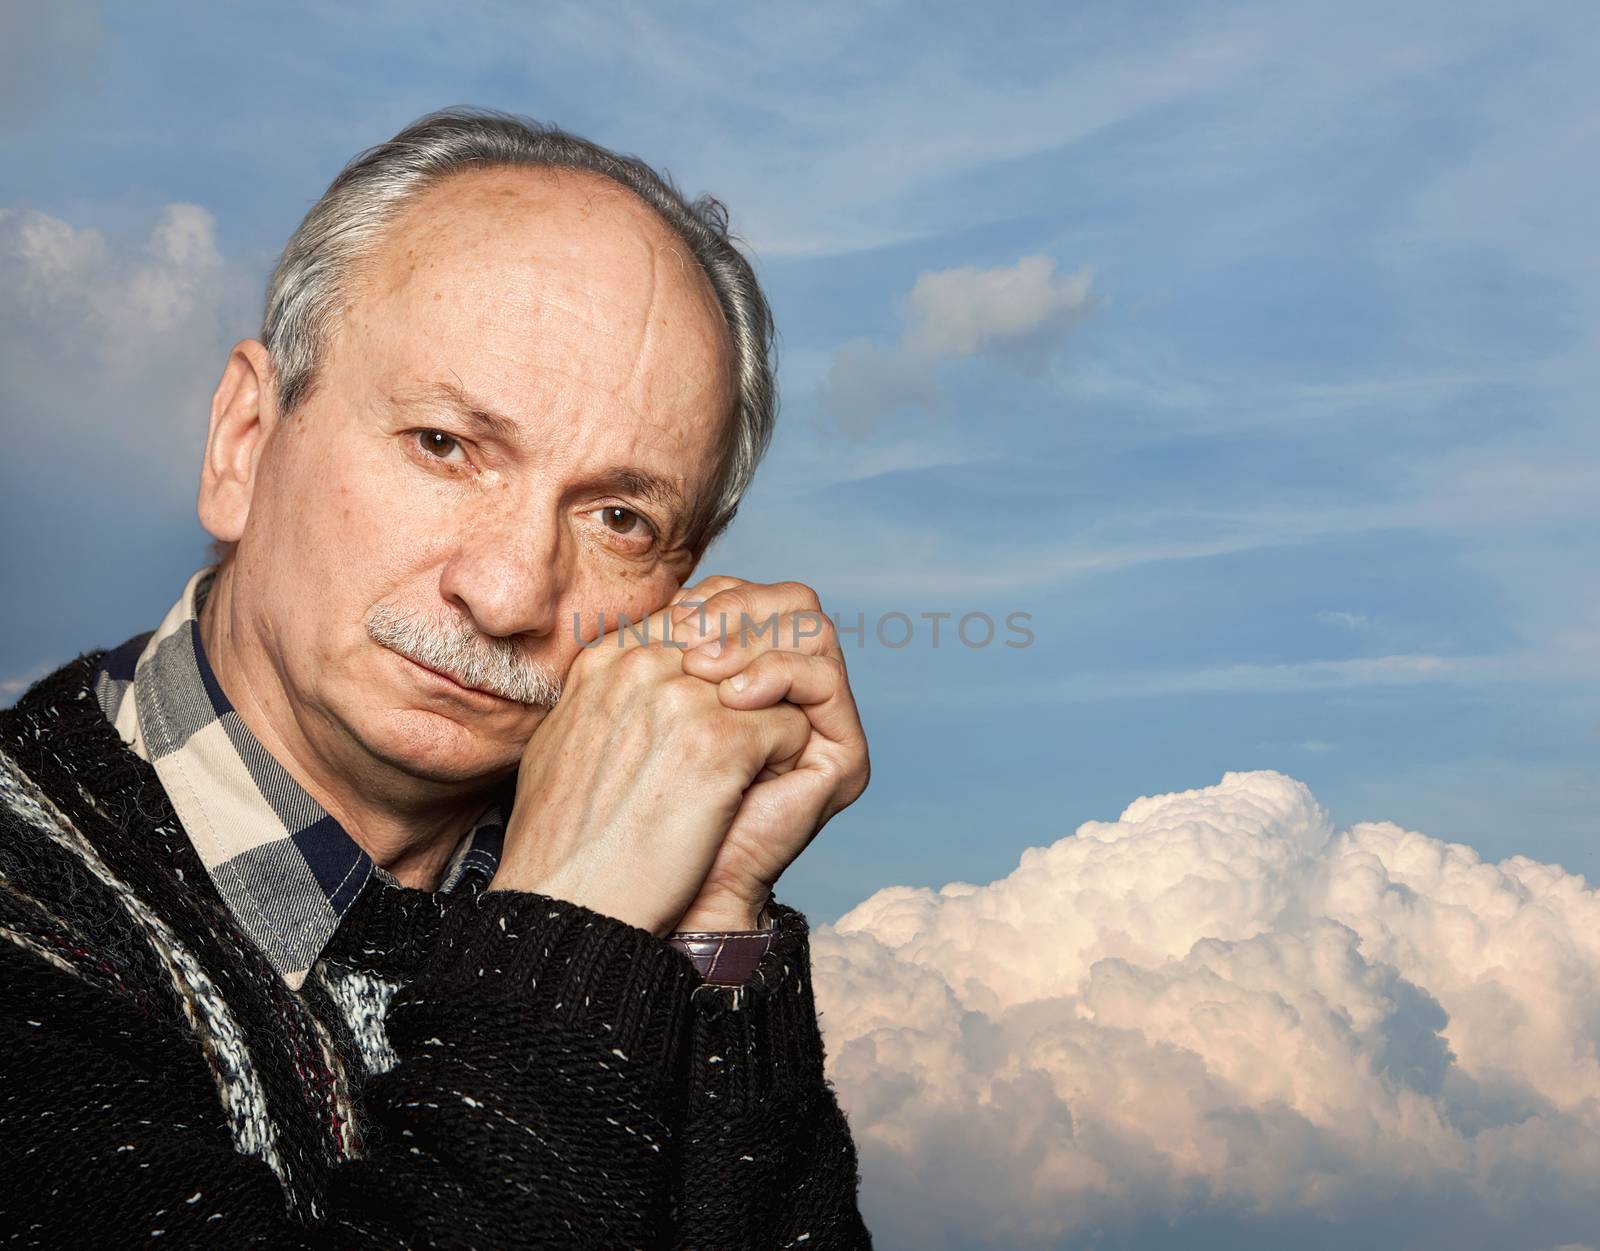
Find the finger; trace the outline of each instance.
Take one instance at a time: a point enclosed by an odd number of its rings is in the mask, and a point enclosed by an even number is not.
[[[681,651],[699,641],[699,635],[686,642],[674,630],[674,616],[693,616],[696,606],[718,593],[740,585],[742,580],[726,575],[712,575],[691,587],[681,588],[665,605],[636,622],[607,612],[602,618],[603,624],[611,626],[599,637],[586,643],[587,648],[606,646],[616,649],[636,646],[664,644]]]
[[[640,620],[634,621],[608,614],[606,620],[612,627],[601,641],[612,648],[622,648],[638,646],[663,646],[681,653],[699,641],[699,635],[686,641],[682,637],[682,631],[673,625],[674,613],[693,614],[693,608],[681,607],[681,601],[675,598]],[[706,581],[720,587],[737,585],[737,579],[716,575]],[[696,595],[698,591],[681,591],[680,595]],[[690,603],[698,603],[700,599],[692,599]]]
[[[680,636],[693,645],[708,639],[720,639],[726,650],[728,637],[770,629],[786,614],[807,613],[826,619],[815,591],[805,584],[791,581],[768,584],[743,582],[715,591],[695,609],[685,604],[675,611]]]
[[[578,632],[583,619],[583,614],[575,614],[574,621],[575,638],[584,651],[615,651],[628,648],[658,644],[670,634],[670,606],[665,606],[637,620],[629,617],[619,611],[601,610],[596,614],[601,632],[595,637],[586,639]]]
[[[755,628],[732,631],[724,637],[714,634],[688,648],[684,654],[684,671],[711,681],[718,681],[745,668],[761,655],[771,650],[790,650],[812,655],[843,656],[838,649],[835,626],[825,614],[807,609],[780,615],[772,622],[758,622]]]
[[[744,709],[762,708],[785,702],[802,708],[812,729],[835,744],[855,745],[865,738],[842,662],[828,656],[810,656],[795,652],[771,651],[757,658],[749,667],[718,683],[718,697],[726,707]]]
[[[688,597],[697,596],[704,599],[719,591],[739,584],[748,580],[725,574],[708,574],[694,582],[683,586],[672,596],[672,602],[679,602]]]
[[[683,648],[695,646],[709,637],[726,632],[727,621],[721,622],[707,610],[707,605],[718,596],[732,591],[745,584],[743,580],[725,575],[712,575],[675,596],[668,604],[673,645]]]
[[[771,861],[761,870],[761,880],[775,880],[810,843],[822,826],[857,797],[859,792],[841,791],[837,772],[826,763],[811,767],[803,765],[777,777],[760,781],[748,787],[732,820],[726,842],[759,858],[764,852]],[[800,834],[797,844],[794,831]],[[714,860],[712,872],[718,867]]]
[[[672,596],[668,606],[691,605],[704,602],[716,594],[740,585],[746,580],[728,575],[715,574],[706,576],[694,584],[682,588]],[[691,608],[686,607],[683,615],[687,615]]]
[[[752,735],[761,754],[757,765],[778,773],[787,772],[797,764],[810,741],[813,732],[810,720],[802,709],[781,701],[769,707],[746,710],[740,720],[742,728]],[[752,773],[752,779],[760,773],[758,769]]]

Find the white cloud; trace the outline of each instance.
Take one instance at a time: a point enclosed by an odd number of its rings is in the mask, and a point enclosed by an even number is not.
[[[821,385],[822,406],[854,434],[864,433],[876,420],[900,408],[917,407],[934,413],[944,406],[935,371],[942,362],[973,356],[992,357],[1037,375],[1056,355],[1072,327],[1093,303],[1092,271],[1086,267],[1068,275],[1057,275],[1052,257],[1030,254],[1012,265],[985,269],[969,266],[921,273],[905,301],[906,324],[898,343],[889,346],[858,338],[839,347]]]
[[[130,255],[117,256],[97,229],[81,228],[32,210],[0,210],[0,249],[15,310],[35,318],[71,318],[85,338],[106,351],[118,351],[128,339],[166,336],[195,313],[198,301],[223,264],[215,240],[215,218],[199,204],[173,203],[162,210],[141,250]]]
[[[192,489],[208,422],[209,400],[232,341],[252,333],[252,293],[243,275],[226,263],[217,244],[214,216],[199,204],[175,203],[164,206],[142,240],[123,242],[30,209],[0,209],[0,372],[8,380],[5,407],[8,423],[64,445],[112,446],[160,476],[162,484]]]
[[[813,958],[832,1077],[861,1149],[869,1222],[886,1245],[1057,1247],[1120,1231],[1135,1245],[1167,1246],[1186,1222],[1245,1233],[1294,1227],[1350,1232],[1350,1245],[1402,1246],[1409,1220],[1427,1220],[1436,1245],[1542,1249],[1600,1222],[1600,897],[1582,878],[1520,856],[1489,865],[1470,848],[1373,820],[1338,832],[1306,786],[1278,772],[1227,773],[1216,786],[1135,800],[1115,822],[1087,821],[1054,845],[1025,850],[1015,872],[991,884],[881,890],[813,938]],[[1155,1223],[1166,1231],[1144,1243],[1135,1233]]]
[[[1050,256],[1025,256],[1013,266],[984,269],[969,266],[921,274],[908,297],[909,318],[903,346],[913,355],[931,359],[972,355],[984,350],[1003,349],[1031,343],[1065,330],[1087,309],[1090,298],[1093,274],[1087,268],[1059,277]]]

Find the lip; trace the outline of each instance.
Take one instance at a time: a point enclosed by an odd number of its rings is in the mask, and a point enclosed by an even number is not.
[[[413,668],[432,680],[436,684],[465,699],[486,706],[494,706],[502,703],[513,702],[492,693],[477,688],[466,686],[445,674],[421,664],[397,652],[392,652]]]

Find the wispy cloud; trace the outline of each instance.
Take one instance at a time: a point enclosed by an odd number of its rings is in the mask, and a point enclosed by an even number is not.
[[[1357,612],[1327,610],[1314,613],[1314,620],[1354,631],[1367,629],[1371,623],[1366,613]]]
[[[1197,19],[1175,9],[1130,25],[1089,9],[1052,12],[1049,22],[1032,22],[1025,55],[1016,28],[975,29],[965,23],[932,20],[905,3],[813,5],[774,24],[758,11],[718,13],[716,21],[698,22],[642,4],[626,5],[630,39],[617,39],[618,10],[568,3],[541,8],[537,19],[506,15],[444,36],[438,54],[460,64],[496,57],[538,25],[537,71],[544,82],[567,65],[608,64],[616,87],[607,116],[630,149],[684,153],[705,183],[738,207],[739,226],[763,258],[830,258],[928,239],[972,220],[970,204],[960,220],[938,209],[938,190],[988,169],[1050,153],[1226,85],[1268,63],[1285,22],[1275,12],[1232,10]],[[981,215],[995,221],[1012,211],[1002,202],[990,202]],[[759,139],[749,138],[739,122],[759,118]],[[656,106],[665,98],[675,102],[670,118]]]
[[[888,345],[857,339],[840,346],[821,389],[821,408],[854,434],[864,434],[885,417],[908,406],[931,410],[944,407],[937,371],[943,362],[980,355],[1039,374],[1061,347],[1068,332],[1092,304],[1092,271],[1086,267],[1068,275],[1057,275],[1053,258],[1032,254],[1011,265],[984,269],[970,265],[920,274],[905,301],[905,326],[898,342]]]
[[[1561,682],[1565,676],[1540,655],[1446,655],[1412,653],[1306,660],[1272,664],[1241,662],[1192,667],[1074,671],[1069,664],[1047,678],[986,680],[979,688],[917,681],[876,695],[883,706],[1027,709],[1200,695],[1305,695],[1384,688],[1477,687],[1495,683]],[[1025,622],[1036,637],[1048,635],[1048,622],[1033,614]],[[1307,751],[1332,750],[1331,745],[1315,740],[1300,744]]]
[[[1450,656],[1421,653],[1289,662],[1276,664],[1240,663],[1181,670],[1090,676],[1063,684],[1053,697],[1098,700],[1204,693],[1278,693],[1330,691],[1361,687],[1447,683],[1477,683],[1510,677],[1518,667],[1504,656]]]

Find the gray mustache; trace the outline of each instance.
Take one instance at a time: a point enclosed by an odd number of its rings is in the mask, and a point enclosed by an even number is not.
[[[446,674],[465,686],[477,688],[523,704],[553,707],[561,697],[562,679],[545,664],[529,659],[513,640],[486,637],[459,619],[449,624],[433,622],[419,616],[406,615],[389,605],[379,604],[370,611],[364,623],[369,638],[428,668]]]

